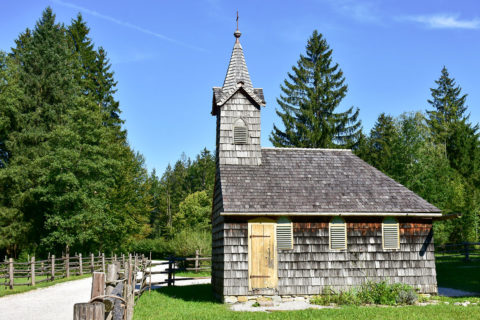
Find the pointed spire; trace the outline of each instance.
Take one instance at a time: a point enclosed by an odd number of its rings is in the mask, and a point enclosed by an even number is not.
[[[230,61],[225,80],[223,86],[223,91],[228,90],[243,86],[249,89],[253,89],[253,87],[248,71],[244,56],[242,47],[239,40],[241,33],[238,29],[238,12],[237,14],[237,30],[233,33],[236,39]]]

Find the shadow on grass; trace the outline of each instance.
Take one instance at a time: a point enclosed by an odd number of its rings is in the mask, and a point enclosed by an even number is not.
[[[172,298],[180,299],[186,301],[209,302],[221,304],[221,302],[216,299],[213,294],[211,284],[200,284],[196,285],[183,286],[169,287],[163,287],[157,290],[157,291],[168,296]]]

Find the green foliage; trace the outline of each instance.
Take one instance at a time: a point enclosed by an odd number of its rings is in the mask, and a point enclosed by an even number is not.
[[[135,240],[131,241],[128,250],[131,252],[142,253],[149,257],[150,251],[152,254],[152,258],[163,259],[170,257],[168,256],[183,257],[190,257],[195,256],[196,250],[199,250],[200,255],[205,256],[211,255],[211,231],[202,231],[185,229],[174,235],[174,237],[170,239],[160,238]]]
[[[151,186],[150,193],[152,200],[152,208],[150,220],[153,230],[152,236],[171,238],[184,227],[199,228],[203,230],[210,228],[210,220],[211,204],[215,175],[215,159],[211,152],[204,148],[194,161],[189,159],[184,155],[176,162],[173,168],[169,165],[159,180],[154,171],[149,178]],[[210,207],[207,213],[208,202]],[[182,210],[180,207],[182,202]]]
[[[212,244],[211,232],[190,230],[186,229],[181,231],[174,236],[170,243],[172,252],[174,256],[181,257],[185,257],[194,256],[196,250],[199,250],[199,254],[203,256],[211,256],[211,242]]]
[[[301,55],[297,65],[292,67],[292,71],[281,87],[283,94],[276,100],[282,109],[276,112],[285,126],[283,131],[275,125],[269,140],[277,147],[297,147],[316,148],[357,147],[361,136],[361,121],[358,120],[359,110],[353,111],[353,106],[344,112],[335,112],[348,91],[343,74],[338,64],[332,64],[332,51],[323,36],[315,30],[307,43],[305,55]]]
[[[328,305],[332,304],[343,305],[356,305],[367,304],[390,305],[396,305],[413,304],[417,301],[418,297],[413,288],[407,285],[398,283],[390,284],[386,281],[376,282],[368,281],[362,285],[362,286],[345,291],[335,292],[329,288],[325,289],[322,295],[315,296],[311,301],[311,303],[321,305]]]
[[[475,241],[478,237],[479,223],[478,206],[479,192],[470,179],[454,168],[448,158],[444,144],[438,142],[423,113],[418,113],[403,114],[397,118],[381,114],[366,141],[358,151],[358,155],[371,164],[439,208],[446,214],[459,212],[463,213],[462,218],[454,221],[436,222],[434,226],[436,244],[442,244],[448,242]]]
[[[51,8],[46,8],[33,31],[27,30],[19,36],[9,58],[0,54],[0,228],[8,238],[0,237],[0,249],[11,255],[17,255],[20,250],[36,251],[41,254],[48,250],[57,253],[66,250],[85,251],[108,250],[122,250],[121,243],[133,237],[144,238],[150,231],[148,224],[149,207],[148,180],[142,157],[135,154],[127,144],[126,133],[120,127],[121,121],[113,116],[119,114],[118,104],[113,97],[115,82],[103,50],[96,51],[88,35],[89,30],[80,15],[68,28],[56,22]]]
[[[174,218],[173,224],[176,230],[193,229],[204,231],[209,231],[211,222],[212,198],[206,191],[199,191],[187,196],[179,205],[179,212]]]
[[[169,241],[163,238],[153,238],[155,239],[145,238],[147,239],[134,240],[129,244],[128,251],[137,253],[141,254],[145,254],[145,256],[149,256],[150,252],[152,255],[152,259],[164,259],[173,254],[171,249],[171,245]]]

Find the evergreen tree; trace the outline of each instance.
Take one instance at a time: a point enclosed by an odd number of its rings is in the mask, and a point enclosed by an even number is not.
[[[381,113],[370,133],[370,137],[367,141],[368,149],[368,154],[363,158],[378,169],[392,176],[396,174],[393,164],[395,163],[392,159],[398,139],[398,134],[396,130],[394,117]]]
[[[435,81],[437,88],[430,89],[432,97],[428,102],[431,106],[433,110],[427,110],[427,122],[432,132],[435,142],[444,145],[445,152],[453,168],[460,171],[464,175],[472,172],[476,162],[480,160],[475,158],[475,150],[479,145],[479,129],[478,125],[473,126],[468,123],[469,115],[466,114],[467,109],[466,102],[467,94],[462,94],[460,86],[456,85],[455,80],[451,78],[446,68],[447,67],[443,67],[440,78]]]
[[[120,117],[120,113],[119,102],[115,100],[114,96],[117,83],[114,79],[112,70],[110,72],[111,66],[106,51],[101,47],[95,50],[92,40],[89,36],[90,29],[88,27],[81,14],[78,14],[76,19],[74,19],[68,29],[70,45],[73,51],[77,53],[83,70],[78,80],[82,83],[83,93],[91,98],[97,103],[104,115],[105,124],[112,126],[117,126],[119,138],[124,138],[126,133],[119,128],[123,122]]]
[[[353,107],[344,112],[336,112],[347,91],[347,87],[343,73],[337,64],[332,63],[332,51],[323,36],[315,30],[307,43],[305,55],[301,55],[297,65],[292,67],[292,71],[281,87],[283,93],[277,101],[282,111],[275,111],[282,121],[285,128],[282,132],[275,124],[269,140],[277,147],[335,148],[340,147],[356,148],[361,135],[361,123],[358,119],[359,113],[357,108],[354,112]]]
[[[88,37],[88,29],[82,21],[77,21],[69,32],[61,25],[57,23],[51,9],[47,7],[32,33],[28,31],[21,35],[12,54],[12,60],[17,71],[19,93],[15,117],[9,115],[8,120],[17,119],[14,129],[9,121],[8,133],[1,138],[8,150],[8,164],[0,172],[0,186],[5,189],[0,198],[0,229],[7,230],[20,220],[28,228],[23,243],[30,243],[30,249],[51,250],[57,252],[67,249],[84,250],[115,249],[126,240],[143,237],[149,234],[148,215],[150,211],[148,190],[149,186],[143,158],[131,150],[126,141],[126,134],[116,122],[111,125],[103,104],[96,93],[101,92],[103,101],[114,101],[111,87],[105,90],[89,78],[90,66],[98,74],[97,61],[89,59],[97,56]],[[114,84],[113,76],[109,71],[103,76]],[[72,46],[72,35],[75,35],[75,47]],[[108,60],[104,55],[102,64]]]

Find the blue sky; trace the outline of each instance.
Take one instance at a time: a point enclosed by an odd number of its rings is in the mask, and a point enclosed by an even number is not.
[[[344,71],[349,90],[340,108],[359,107],[365,133],[369,131],[381,112],[397,115],[406,111],[425,110],[432,86],[444,64],[468,97],[467,101],[472,122],[480,123],[480,3],[474,0],[394,1],[313,0],[295,1],[231,1],[209,0],[185,1],[148,1],[33,0],[29,1],[4,1],[0,13],[0,50],[9,50],[18,34],[28,27],[32,28],[46,6],[51,6],[61,22],[68,23],[81,11],[91,29],[91,36],[96,44],[104,47],[110,57],[118,84],[117,97],[120,101],[130,144],[145,156],[148,168],[163,172],[167,164],[176,161],[183,151],[192,158],[204,147],[213,150],[215,142],[215,119],[211,116],[212,86],[222,86],[233,45],[236,9],[240,15],[241,40],[254,87],[263,87],[267,105],[262,111],[262,146],[271,146],[268,138],[274,122],[279,123],[275,111],[282,81],[303,52],[308,38],[315,28],[324,34],[333,51],[333,58]]]

